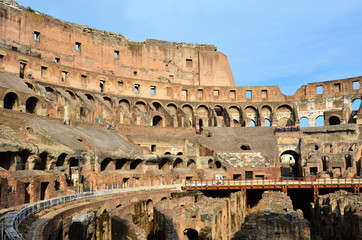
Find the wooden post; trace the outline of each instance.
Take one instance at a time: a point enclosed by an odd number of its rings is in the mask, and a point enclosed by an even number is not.
[[[316,204],[316,200],[319,194],[319,190],[317,186],[315,185],[313,186],[314,200],[314,204]]]

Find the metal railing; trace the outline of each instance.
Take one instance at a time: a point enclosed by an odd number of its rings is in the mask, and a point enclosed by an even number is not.
[[[279,178],[277,179],[258,179],[236,180],[186,180],[184,186],[187,187],[196,187],[194,188],[201,187],[255,187],[262,186],[266,187],[271,186],[286,186],[299,185],[310,186],[310,187],[318,185],[362,185],[362,178],[334,178],[330,179],[324,178],[319,179],[313,178]]]
[[[11,212],[6,214],[5,217],[4,231],[2,234],[3,239],[8,240],[23,240],[22,235],[18,232],[18,227],[21,223],[23,221],[30,216],[38,212],[47,208],[55,206],[60,204],[88,198],[113,194],[140,191],[148,190],[169,189],[176,188],[180,189],[182,185],[172,184],[168,185],[144,186],[135,186],[128,188],[115,188],[100,190],[94,192],[78,193],[80,194],[69,195],[51,199],[38,202],[23,208],[17,211]]]

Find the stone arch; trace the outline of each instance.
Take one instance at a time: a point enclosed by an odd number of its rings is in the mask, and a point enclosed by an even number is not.
[[[286,104],[282,104],[284,105],[280,105],[276,110],[276,118],[278,122],[278,126],[282,127],[287,126],[293,126],[294,124],[294,116],[293,109],[290,105]]]
[[[331,116],[329,119],[329,125],[339,125],[341,122],[338,116]]]
[[[123,99],[119,100],[119,106],[121,106],[129,111],[130,111],[130,106],[131,106],[129,101],[126,99]]]
[[[236,106],[230,106],[229,109],[229,113],[230,117],[234,124],[240,124],[239,126],[241,126],[241,121],[242,121],[240,110],[240,108]]]
[[[215,165],[213,160],[211,159],[209,159],[208,162],[208,168],[211,168],[209,169],[215,168]]]
[[[223,116],[223,112],[224,110],[223,106],[219,105],[215,105],[214,108],[214,110],[216,114],[216,116]]]
[[[37,113],[37,111],[39,99],[35,97],[31,97],[27,99],[26,104],[26,112],[29,113]]]
[[[126,159],[118,159],[117,161],[116,159],[116,164],[115,169],[118,170],[126,170],[124,169],[126,165],[128,162],[128,160]]]
[[[28,88],[34,90],[32,91],[36,91],[36,89],[34,85],[34,84],[31,83],[27,81],[25,81],[26,84]]]
[[[301,163],[300,159],[300,154],[295,151],[291,150],[286,150],[280,155],[281,167],[281,173],[282,177],[298,177],[302,175]]]
[[[324,117],[325,116],[321,115],[317,117],[315,121],[316,123],[316,127],[324,126]]]
[[[146,106],[147,106],[145,102],[141,101],[137,101],[135,105],[141,112],[146,112],[147,110]]]
[[[222,167],[222,163],[219,161],[215,161],[215,167],[217,168],[221,168]]]
[[[209,108],[205,105],[201,104],[203,105],[200,105],[198,106],[196,112],[198,117],[199,116],[201,118],[208,118],[209,114]]]
[[[174,104],[173,103],[169,103],[167,106],[168,110],[174,115],[178,114],[177,113],[177,106]]]
[[[161,198],[161,201],[163,201],[167,200],[167,197],[165,196]]]
[[[4,99],[4,103],[3,105],[5,109],[17,110],[16,109],[18,108],[19,104],[19,99],[17,94],[13,92],[9,92],[5,95]]]
[[[130,170],[140,170],[142,161],[141,159],[135,159],[137,160],[133,160],[130,164]]]
[[[46,92],[45,95],[46,93],[46,98],[50,100],[55,100],[56,92],[54,88],[50,86],[46,86],[45,88]]]
[[[36,161],[35,159],[34,170],[45,170],[46,168],[47,161],[49,154],[47,152],[43,152],[39,154],[39,157]]]
[[[245,107],[244,111],[247,118],[246,121],[247,121],[246,126],[257,126],[258,124],[258,112],[257,108],[251,105],[246,107]]]
[[[163,118],[161,116],[157,115],[153,117],[152,120],[152,126],[156,126],[161,127],[163,126]]]
[[[199,235],[198,231],[192,228],[188,228],[184,230],[184,239],[189,240],[197,240],[199,239]]]
[[[303,117],[299,119],[300,125],[300,127],[309,127],[309,119],[307,117]]]
[[[64,165],[66,157],[67,157],[67,154],[65,153],[63,153],[59,155],[56,162],[56,166],[59,166],[60,167]]]
[[[66,91],[70,96],[72,99],[76,100],[76,95],[73,91],[69,89],[65,89],[65,93]]]
[[[170,161],[168,158],[165,158],[161,159],[161,160],[158,165],[158,169],[161,170],[166,170],[168,169],[168,165]]]
[[[359,98],[357,98],[353,100],[352,103],[352,110],[354,111],[358,111],[360,107],[362,100]]]
[[[193,159],[189,159],[187,163],[187,167],[190,168],[196,168],[196,163]]]
[[[260,113],[262,119],[264,119],[264,126],[270,126],[272,125],[271,120],[273,119],[272,110],[271,106],[267,105],[263,105],[261,108]],[[268,125],[266,124],[266,120],[270,121],[267,123],[269,123]]]
[[[265,124],[263,125],[267,126],[271,126],[272,125],[271,120],[270,120],[266,118],[264,120]]]
[[[92,94],[88,93],[85,94],[85,95],[89,101],[91,101],[93,104],[95,102],[95,98]]]
[[[192,120],[194,113],[194,111],[192,106],[188,104],[184,104],[182,107],[182,109],[186,116],[184,117],[187,119],[185,119],[188,125],[188,126],[192,126],[193,124],[193,118]]]
[[[159,112],[162,108],[162,104],[160,102],[156,101],[152,102],[152,104],[155,109],[155,110]]]
[[[109,107],[113,108],[114,104],[112,98],[108,96],[104,96],[103,99],[106,104],[108,104]]]
[[[173,168],[179,168],[183,167],[183,160],[181,158],[177,158],[174,162],[173,164]]]
[[[110,170],[109,168],[110,168],[111,163],[112,159],[110,158],[105,158],[101,163],[101,171]]]

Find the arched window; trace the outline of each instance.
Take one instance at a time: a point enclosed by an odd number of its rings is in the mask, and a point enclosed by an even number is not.
[[[324,117],[322,116],[318,116],[316,119],[316,127],[324,126]]]
[[[130,165],[130,169],[133,170],[139,169],[141,165],[142,160],[141,159],[137,159],[137,160],[132,161]]]
[[[162,118],[163,117],[161,117],[157,115],[158,116],[154,116],[152,120],[152,126],[157,126],[162,127],[163,124],[161,123],[163,123]]]
[[[14,92],[10,92],[6,94],[4,98],[4,108],[9,109],[15,109],[18,104],[18,98],[17,94],[13,93]]]
[[[309,127],[309,119],[307,117],[303,117],[299,120],[300,124],[300,127]]]
[[[38,101],[40,101],[35,97],[30,97],[26,102],[26,112],[29,113],[36,113]]]
[[[358,111],[361,104],[361,99],[355,99],[352,104],[352,110],[354,111]]]
[[[329,118],[329,125],[339,125],[340,124],[340,120],[337,116],[333,116]]]
[[[101,171],[107,170],[108,166],[110,165],[111,159],[109,158],[107,158],[103,160],[101,164]]]
[[[265,126],[271,126],[271,123],[269,119],[265,118]]]

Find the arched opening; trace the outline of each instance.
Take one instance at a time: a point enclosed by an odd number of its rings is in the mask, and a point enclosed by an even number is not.
[[[271,123],[269,119],[265,118],[265,126],[271,126]]]
[[[158,169],[161,170],[167,170],[167,167],[169,160],[170,159],[164,158],[159,162],[158,167]]]
[[[208,108],[204,105],[202,105],[198,107],[196,113],[197,111],[197,115],[199,119],[199,126],[200,128],[204,126],[208,126],[208,122],[207,122],[208,120],[209,112]],[[200,121],[201,119],[201,123]]]
[[[157,115],[158,116],[154,116],[152,120],[152,126],[156,126],[161,127],[163,126],[163,121],[162,117]]]
[[[153,102],[152,104],[156,111],[160,111],[162,106],[161,105],[159,102]]]
[[[13,93],[14,92],[10,92],[6,94],[4,98],[4,108],[7,109],[16,109],[16,108],[18,104],[18,98],[17,94]]]
[[[95,101],[94,97],[90,94],[85,94],[85,95],[89,101],[91,101],[93,104]]]
[[[215,164],[216,168],[221,168],[222,166],[221,162],[220,161],[216,161]]]
[[[46,88],[45,86],[46,94],[46,98],[53,101],[54,99],[55,101],[55,90],[51,87],[47,86]]]
[[[190,228],[186,229],[184,231],[184,235],[186,238],[184,239],[189,240],[197,240],[199,239],[198,232],[197,230]]]
[[[123,99],[119,101],[119,106],[121,106],[123,108],[128,110],[129,112],[130,110],[130,102],[128,100],[124,99]]]
[[[181,158],[177,158],[174,162],[173,164],[173,168],[181,168],[182,166],[183,161],[182,160]]]
[[[176,115],[177,111],[177,106],[174,104],[168,104],[167,106],[168,110],[173,114],[171,115]]]
[[[169,152],[165,152],[164,155],[171,155],[171,153]]]
[[[320,159],[322,160],[323,171],[328,171],[329,169],[329,158],[328,156],[324,156]]]
[[[294,124],[294,116],[293,109],[288,105],[281,105],[283,106],[279,106],[276,111],[276,116],[278,120],[278,126],[282,127],[289,126],[293,126]]]
[[[31,97],[27,99],[26,104],[26,112],[29,113],[36,113],[38,101],[40,101],[35,97]]]
[[[318,116],[316,119],[316,127],[319,127],[324,126],[324,117],[322,116]]]
[[[187,104],[183,106],[182,109],[186,116],[185,115],[185,120],[189,127],[193,125],[192,119],[193,113],[193,109],[189,104],[188,106]]]
[[[258,117],[258,113],[257,109],[253,106],[249,106],[245,108],[245,112],[247,119],[248,122],[249,120],[249,124],[246,126],[253,127],[257,126],[257,124],[259,119]]]
[[[214,161],[211,159],[209,159],[208,162],[208,168],[213,169],[211,168],[215,168]]]
[[[345,162],[346,170],[351,167],[352,167],[351,155],[347,154],[345,156]]]
[[[39,154],[39,159],[35,160],[34,165],[34,170],[45,170],[48,157],[48,153],[46,152],[41,152],[43,153]]]
[[[35,89],[34,85],[28,82],[25,82],[28,88],[33,90],[34,92],[35,90]]]
[[[101,163],[101,171],[108,170],[109,170],[109,167],[112,160],[111,158],[108,158],[104,159]]]
[[[300,124],[300,127],[309,127],[309,119],[307,117],[303,117],[299,120]]]
[[[361,99],[355,99],[352,104],[352,110],[354,111],[358,111],[360,107],[361,103]]]
[[[284,151],[280,156],[281,166],[281,176],[284,177],[300,177],[302,174],[302,169],[300,163],[300,156],[297,152],[290,150],[286,150],[288,151]]]
[[[66,153],[63,153],[59,155],[56,162],[56,166],[57,166],[59,167],[64,165],[65,159],[67,155]]]
[[[71,98],[75,100],[76,98],[75,94],[71,91],[69,90],[65,90],[65,92],[67,92],[70,96]]]
[[[219,105],[218,105],[214,107],[214,110],[217,116],[223,116],[223,107]]]
[[[161,201],[163,201],[167,200],[167,197],[163,197],[162,199],[161,197]]]
[[[110,107],[113,108],[113,100],[109,97],[108,96],[104,96],[103,99],[106,104]]]
[[[235,126],[237,127],[241,126],[241,117],[240,110],[239,108],[235,106],[231,106],[229,109],[229,113],[230,117],[232,120]]]
[[[339,125],[340,123],[340,119],[336,116],[331,116],[329,119],[329,125]]]
[[[116,161],[116,170],[120,170],[124,168],[127,162],[128,162],[127,159],[120,159]]]
[[[196,166],[196,164],[194,160],[193,159],[189,159],[187,163],[187,167],[190,168],[195,168]]]
[[[251,150],[251,149],[249,145],[242,145],[240,148],[243,150]]]
[[[144,102],[140,101],[136,102],[136,107],[137,107],[139,111],[144,112],[146,112],[146,104]]]
[[[141,159],[137,159],[133,161],[132,161],[130,165],[130,169],[133,170],[139,170],[141,165],[142,161]]]
[[[179,152],[175,155],[183,155],[183,153],[181,152]]]

